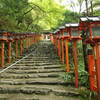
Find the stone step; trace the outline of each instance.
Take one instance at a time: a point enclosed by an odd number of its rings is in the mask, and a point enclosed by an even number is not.
[[[70,96],[59,96],[59,95],[56,95],[52,93],[50,95],[38,95],[38,94],[22,94],[22,93],[15,93],[15,94],[14,93],[13,94],[10,94],[10,97],[9,94],[0,94],[0,96],[2,96],[2,98],[5,98],[5,99],[0,99],[0,100],[79,100],[76,97],[73,98],[73,97],[70,97]],[[7,96],[5,97],[5,96]],[[1,98],[1,97],[0,98]]]
[[[40,69],[36,70],[38,69],[30,70],[10,70],[10,69],[5,72],[11,74],[11,73],[16,74],[27,74],[40,73],[46,73],[59,72],[65,72],[65,70],[63,69]]]
[[[34,64],[30,63],[17,63],[16,66],[24,66],[22,65],[31,66],[40,66],[47,65],[45,66],[50,65],[54,65],[51,63],[32,63]]]
[[[59,73],[60,74],[56,73],[41,73],[43,74],[37,73],[39,74],[2,74],[1,73],[0,78],[4,79],[3,78],[7,79],[6,78],[10,79],[9,78],[19,79],[26,78],[47,78],[51,77],[52,78],[59,77],[62,76],[60,75],[64,73]]]
[[[17,79],[19,80],[15,79],[16,80],[10,79],[4,79],[0,81],[1,86],[2,84],[11,85],[27,85],[25,84],[30,85],[41,85],[39,84],[44,85],[69,85],[70,83],[69,82],[67,83],[64,81],[58,80],[54,80],[54,77],[52,80],[48,80],[41,78],[41,79],[40,81],[37,77],[36,81],[35,79],[32,80],[28,79],[30,80],[26,79],[27,80],[23,79]]]
[[[19,67],[30,67],[28,68],[35,67],[52,67],[50,68],[55,67],[53,68],[57,67],[61,67],[64,66],[59,64],[47,65],[35,66],[31,65],[33,66],[27,66],[27,64],[20,64],[22,65],[18,64],[20,65],[15,65],[11,68],[17,67],[21,68]]]
[[[71,88],[70,91],[68,87],[67,89],[64,85],[64,87],[57,88],[57,86],[53,86],[47,87],[49,86],[45,86],[39,85],[41,86],[36,85],[32,86],[33,85],[29,86],[22,86],[24,87],[18,86],[13,87],[15,86],[10,87],[12,86],[7,86],[3,87],[5,86],[0,86],[0,93],[4,94],[8,93],[11,94],[15,93],[30,94],[45,95],[50,95],[48,94],[52,93],[56,95],[63,96],[67,96],[71,95],[75,96],[79,96],[78,89]]]
[[[61,82],[65,81],[61,79],[63,78],[58,77],[50,78],[52,77],[47,78],[49,77],[45,78],[42,78],[38,77],[36,78],[23,78],[19,79],[13,78],[8,79],[4,78],[3,80],[3,77],[0,81],[0,82],[3,81],[8,81],[9,82],[10,81],[15,82],[13,81],[17,82],[24,81],[26,82],[33,81],[31,82],[35,81],[39,81],[43,82],[41,81],[45,82],[43,81],[50,82],[59,82],[63,81]],[[31,75],[30,74],[30,76],[31,76]]]
[[[34,56],[30,56],[27,58],[24,59],[51,59],[49,57],[45,57],[38,55],[40,56],[36,56],[32,55]]]
[[[61,69],[61,67],[59,66],[34,66],[30,67],[24,66],[15,66],[11,68],[8,69],[15,70],[28,70],[41,69]]]
[[[33,61],[27,60],[29,61],[25,60],[20,62],[23,63],[49,63],[51,61],[39,61],[37,60],[38,61],[31,60]]]
[[[57,64],[61,64],[58,62],[51,62],[53,63],[49,62],[45,62],[41,61],[42,62],[36,62],[34,61],[32,62],[23,61],[16,64],[35,64],[44,65],[48,64],[47,65],[51,64],[49,65]]]

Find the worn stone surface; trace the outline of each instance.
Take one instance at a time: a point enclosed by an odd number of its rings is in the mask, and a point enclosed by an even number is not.
[[[77,89],[71,88],[71,89],[66,86],[71,83],[67,83],[59,76],[65,73],[65,70],[63,69],[63,65],[60,64],[59,57],[58,58],[56,51],[55,53],[54,46],[49,42],[41,42],[36,45],[32,46],[26,54],[25,52],[26,56],[28,53],[32,53],[30,56],[24,59],[20,62],[15,65],[4,72],[5,73],[0,74],[0,100],[76,100],[74,97],[74,99],[67,96],[77,96],[79,95],[77,91]],[[17,61],[19,59],[18,57]]]

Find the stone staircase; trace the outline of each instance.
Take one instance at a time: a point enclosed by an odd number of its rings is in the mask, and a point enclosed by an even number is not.
[[[63,67],[60,63],[59,59],[56,52],[55,51],[53,45],[49,42],[48,42],[43,41],[37,44],[36,44],[34,49],[31,48],[28,53],[30,53],[30,55],[8,69],[2,73],[0,75],[0,100],[76,100],[74,97],[74,99],[70,96],[78,96],[79,94],[77,91],[77,89],[71,87],[67,87],[67,84],[60,76],[65,73],[65,71]]]

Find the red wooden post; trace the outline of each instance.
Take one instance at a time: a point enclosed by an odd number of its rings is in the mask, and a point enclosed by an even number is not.
[[[66,72],[70,72],[70,68],[69,61],[68,48],[68,42],[70,41],[66,40],[65,41],[66,53]]]
[[[21,39],[20,41],[20,55],[22,55],[23,51],[23,45],[22,47],[23,44]]]
[[[59,57],[59,40],[57,38],[57,51]]]
[[[60,44],[60,40],[58,38],[58,55],[60,58],[61,53],[61,51],[60,48],[61,50]]]
[[[53,44],[53,35],[51,33],[50,38],[50,39]]]
[[[64,41],[62,39],[62,58],[61,61],[62,59],[62,64],[64,64]]]
[[[28,40],[28,37],[27,37],[26,42],[27,50],[29,46]]]
[[[11,42],[8,42],[8,63],[12,62],[11,61]]]
[[[54,45],[54,34],[52,37],[52,42]]]
[[[32,39],[33,45],[34,43],[34,35]]]
[[[15,49],[16,59],[18,56],[18,40],[16,40],[15,43]]]
[[[30,40],[31,46],[32,44],[32,38],[31,36]]]
[[[4,65],[4,41],[1,41],[1,67],[5,66]]]
[[[96,48],[96,70],[97,82],[97,90],[99,97],[100,95],[100,56],[99,45],[97,43]]]
[[[30,36],[29,38],[29,48],[31,44],[30,40]]]
[[[28,37],[28,49],[30,46],[30,37]]]
[[[61,45],[62,42],[59,38],[59,46],[58,50],[59,48],[59,53],[60,61],[62,61],[62,43]]]
[[[74,66],[75,70],[74,68],[75,74],[75,87],[78,88],[78,64],[77,51],[77,41],[75,41],[73,42],[74,52]]]
[[[94,72],[93,74],[94,70],[95,62],[94,61],[94,57],[93,53],[91,49],[89,49],[88,52],[88,63],[89,75],[90,86],[90,90],[94,91],[95,89],[95,83]]]

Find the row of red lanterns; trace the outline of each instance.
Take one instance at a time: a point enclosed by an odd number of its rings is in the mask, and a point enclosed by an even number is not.
[[[70,70],[69,60],[68,51],[68,42],[72,41],[73,45],[74,53],[74,64],[75,80],[75,85],[77,89],[78,87],[79,82],[78,77],[78,63],[77,46],[77,41],[80,40],[81,40],[85,37],[82,37],[82,33],[86,33],[84,34],[86,35],[84,40],[86,41],[83,41],[87,44],[92,44],[93,46],[94,54],[91,54],[91,52],[88,56],[88,65],[89,71],[90,88],[93,92],[95,89],[98,93],[100,97],[100,71],[99,73],[100,69],[100,47],[99,49],[100,41],[100,16],[94,16],[90,17],[89,16],[85,17],[82,17],[80,18],[80,22],[78,23],[68,23],[63,26],[59,27],[60,28],[56,30],[56,31],[51,34],[51,41],[54,43],[58,50],[58,55],[59,55],[62,62],[63,64],[64,62],[64,45],[65,43],[66,59],[66,72],[69,72]],[[94,84],[95,86],[94,80],[94,76],[93,72],[95,68],[96,72],[96,81],[97,85],[95,88]],[[94,55],[95,53],[95,57]]]
[[[35,35],[35,33],[19,33],[15,32],[17,33],[13,32],[1,31],[0,34],[0,40],[4,41],[8,41],[19,40],[24,39],[28,37],[31,37]]]
[[[93,17],[82,17],[80,18],[80,22],[78,23],[68,23],[63,26],[59,27],[59,29],[58,29],[54,32],[53,33],[53,34],[58,36],[58,38],[63,38],[78,39],[82,39],[81,36],[80,32],[81,33],[83,31],[85,31],[87,35],[87,39],[91,40],[95,40],[100,39],[100,33],[99,35],[100,29],[100,17],[95,17],[97,16]]]

